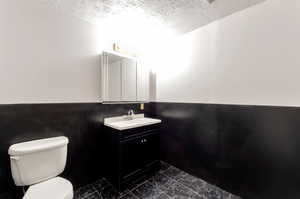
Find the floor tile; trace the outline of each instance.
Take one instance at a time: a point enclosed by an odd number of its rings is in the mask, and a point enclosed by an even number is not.
[[[120,197],[124,197],[123,196],[129,193],[131,193],[131,191],[127,189],[126,189],[120,193],[119,194]]]
[[[156,173],[155,175],[151,177],[148,181],[154,185],[155,186],[161,186],[171,181],[172,179],[165,175],[161,173]]]
[[[130,190],[132,190],[136,188],[142,184],[144,184],[149,178],[150,177],[143,176],[131,182],[127,185],[127,189]]]
[[[167,170],[171,165],[165,162],[161,161],[161,169],[159,170],[163,171]]]
[[[131,192],[127,192],[127,193],[120,197],[120,199],[140,199],[136,196]]]
[[[106,180],[103,178],[97,181],[92,184],[79,189],[75,193],[74,199],[241,199],[241,198],[225,191],[221,189],[187,173],[177,168],[166,163],[162,162],[162,166],[161,170],[154,175],[149,177],[144,176],[129,184],[127,189],[121,193],[118,193],[114,187]]]
[[[179,182],[184,185],[188,187],[194,191],[198,193],[204,193],[205,191],[205,190],[207,183],[204,181],[188,174],[184,176],[182,176],[182,177],[178,179],[178,183]]]
[[[133,194],[140,198],[157,198],[162,192],[158,187],[154,186],[151,182],[147,181],[147,182],[141,185],[132,191]]]
[[[160,193],[157,198],[158,199],[171,199],[168,195],[164,193]]]
[[[221,193],[215,190],[211,190],[209,191],[204,195],[208,198],[211,199],[222,199],[222,195],[220,194]]]
[[[225,191],[222,191],[222,198],[225,199],[232,199],[230,198],[231,196],[229,195],[231,194]]]
[[[102,199],[102,197],[99,194],[98,192],[96,192],[84,198],[82,198],[82,199]],[[81,198],[80,199],[81,199]]]
[[[95,193],[96,193],[96,192],[95,188],[91,185],[87,185],[87,186],[82,187],[75,191],[74,198],[77,199],[82,199],[87,197]]]
[[[163,172],[161,173],[168,176],[174,179],[178,179],[187,174],[186,172],[182,171],[175,167],[171,166],[169,168]]]
[[[207,183],[206,184],[205,188],[205,192],[204,194],[207,198],[212,199],[222,199],[222,190],[219,188],[213,185],[211,185]]]
[[[175,184],[179,184],[178,183],[176,180],[172,179],[168,181],[161,186],[160,185],[160,189],[164,192],[165,192],[175,186]]]
[[[120,197],[119,193],[117,191],[113,186],[110,185],[106,187],[100,192],[97,192],[100,194],[101,198],[102,199],[116,199]]]
[[[195,194],[192,190],[181,184],[177,182],[168,186],[162,186],[162,191],[168,195],[168,196],[173,198],[175,199],[192,198]]]
[[[234,195],[225,191],[222,191],[222,199],[241,199],[241,197]]]
[[[194,193],[191,197],[191,199],[210,199],[208,198],[207,197],[203,195],[199,195],[195,193],[195,195]]]
[[[103,178],[93,183],[92,185],[94,188],[95,189],[100,193],[101,192],[107,187],[110,186],[109,182]]]

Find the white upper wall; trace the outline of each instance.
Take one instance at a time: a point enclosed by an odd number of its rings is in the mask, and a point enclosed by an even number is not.
[[[162,53],[161,65],[157,67],[156,87],[151,91],[156,101],[210,103],[284,105],[300,106],[300,58],[299,54],[300,50],[300,2],[296,0],[267,0],[267,1],[235,14],[185,35]],[[99,41],[101,37],[97,27],[61,13],[40,0],[0,0],[0,70],[0,104],[13,103],[96,102],[100,100],[100,92]]]
[[[102,37],[98,33],[97,27],[72,17],[66,16],[60,13],[53,8],[48,6],[45,2],[37,0],[0,0],[0,60],[0,104],[11,103],[81,102],[95,102],[100,100],[100,72],[98,51],[100,46],[98,40]]]
[[[300,0],[267,0],[267,1],[237,13],[192,32],[185,35],[176,42],[175,47],[180,49],[174,57],[174,53],[163,57],[171,57],[172,59],[163,63],[157,67],[156,97],[155,101],[174,102],[181,102],[238,104],[300,106],[300,19]],[[169,53],[166,49],[165,54]]]

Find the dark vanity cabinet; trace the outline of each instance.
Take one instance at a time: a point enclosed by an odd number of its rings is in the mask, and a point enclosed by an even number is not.
[[[161,125],[157,124],[125,130],[120,131],[109,127],[105,127],[105,152],[105,162],[104,160],[105,168],[104,175],[115,187],[119,192],[126,188],[128,184],[135,180],[144,176],[150,175],[154,172],[160,168],[159,145],[159,131]]]

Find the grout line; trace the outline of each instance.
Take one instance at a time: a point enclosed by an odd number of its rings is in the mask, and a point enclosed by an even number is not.
[[[128,190],[131,191],[136,189],[147,182],[150,182],[147,180],[143,182],[134,187],[134,188]]]
[[[165,194],[166,195],[168,196],[167,197],[171,199],[171,198],[172,197],[167,194],[167,192],[164,191],[159,188],[160,192]],[[167,188],[163,185],[159,185],[165,188],[166,190]]]
[[[193,193],[199,195],[197,196],[201,196],[200,193],[199,193],[188,187],[182,183],[180,182],[176,179],[172,177],[165,174],[164,173],[164,172],[160,174],[165,175],[163,176],[167,177],[172,180],[173,180],[180,185],[184,187],[193,192]],[[172,164],[167,170],[164,171],[167,171],[170,167],[171,169]],[[189,175],[188,172],[187,174]]]
[[[85,199],[97,192],[98,191],[95,191],[91,193],[82,198],[79,199]]]
[[[97,189],[96,192],[100,197],[101,195]]]
[[[139,197],[134,194],[134,193],[129,190],[128,193],[130,193],[137,199],[141,199]]]
[[[167,197],[171,199],[172,197],[166,192],[160,188],[161,187],[166,188],[164,189],[168,189],[165,185],[161,184],[160,186],[159,184],[159,188],[158,188],[160,192],[161,193],[165,194]],[[159,174],[165,177],[169,180],[175,181],[178,182],[176,180],[163,173],[161,173]],[[170,167],[169,168],[165,170],[165,171],[169,169]],[[152,182],[151,184],[153,184]]]

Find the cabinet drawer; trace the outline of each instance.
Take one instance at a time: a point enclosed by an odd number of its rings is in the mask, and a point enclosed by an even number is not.
[[[155,124],[153,125],[145,126],[132,129],[130,129],[122,131],[119,132],[121,140],[131,139],[131,138],[139,136],[148,134],[153,132],[156,131],[158,132],[160,127],[160,124]]]

